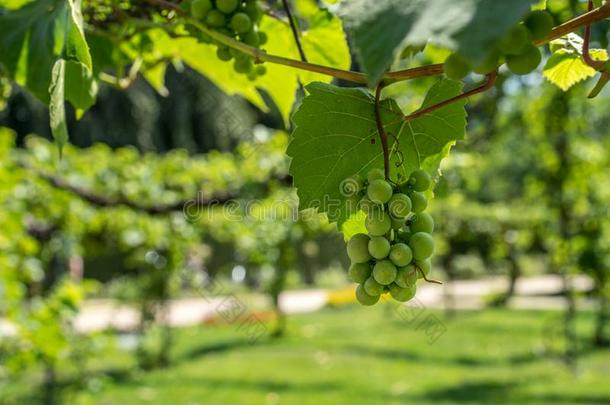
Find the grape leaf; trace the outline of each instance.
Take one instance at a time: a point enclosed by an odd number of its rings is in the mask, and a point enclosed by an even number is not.
[[[566,91],[577,83],[587,79],[596,75],[597,71],[585,63],[582,59],[581,55],[577,52],[565,49],[561,49],[556,52],[548,59],[543,71],[543,74],[546,79],[557,86],[564,91]],[[607,50],[597,49],[590,50],[591,55],[594,59],[604,61],[608,59]]]
[[[313,83],[305,87],[308,93],[293,116],[294,129],[287,153],[292,159],[290,168],[300,201],[300,209],[317,208],[319,212],[326,212],[330,221],[342,224],[355,212],[355,201],[345,192],[343,180],[355,174],[365,175],[373,167],[383,168],[383,157],[374,116],[374,98],[364,89],[342,88],[322,83]],[[404,122],[402,112],[394,100],[384,100],[381,104],[381,118],[388,136],[391,153],[391,179],[406,178],[411,171],[422,166],[429,167],[428,162],[433,161],[443,150],[447,144],[464,137],[465,117],[464,102],[458,102],[409,122]],[[450,80],[440,80],[429,90],[422,107],[431,105],[456,95],[461,91],[461,84]],[[397,168],[396,163],[403,163]]]
[[[49,103],[50,99],[49,90],[52,69],[55,63],[60,57],[80,63],[91,71],[91,58],[82,29],[82,20],[79,10],[79,2],[72,0],[40,0],[26,4],[21,8],[7,12],[0,16],[0,61],[6,68],[11,76],[20,84],[26,87],[43,102]],[[84,105],[74,105],[78,108],[84,108]]]
[[[353,0],[342,3],[339,11],[353,40],[356,53],[363,68],[368,74],[372,85],[376,84],[393,62],[398,51],[405,46],[415,46],[424,44],[428,41],[458,50],[465,56],[476,63],[482,60],[492,45],[523,17],[536,0],[517,0],[509,1],[487,0],[414,0],[410,1],[396,0]]]

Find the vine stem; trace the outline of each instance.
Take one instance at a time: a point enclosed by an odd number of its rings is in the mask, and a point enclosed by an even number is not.
[[[408,122],[419,117],[437,110],[454,103],[458,101],[486,91],[493,87],[496,81],[497,77],[497,70],[487,75],[487,80],[481,85],[471,90],[451,98],[430,106],[419,110],[415,112],[404,117],[403,120]]]
[[[390,178],[390,169],[389,154],[388,139],[381,117],[381,113],[380,102],[381,92],[385,86],[385,83],[382,81],[377,85],[375,95],[375,102],[374,106],[375,112],[375,120],[379,136],[381,143],[383,153],[384,167],[384,174],[386,179],[389,180]]]
[[[288,0],[282,0],[283,6],[286,13],[293,36],[299,52],[300,57],[302,62],[308,62],[300,39],[299,32],[296,25]]]
[[[420,273],[422,277],[426,282],[436,284],[442,285],[443,283],[440,281],[433,279],[428,279],[423,271],[419,266],[415,266],[415,267]]]
[[[596,70],[600,70],[604,67],[604,62],[594,60],[590,53],[591,24],[587,24],[585,27],[583,41],[583,46],[582,51],[583,55],[583,61],[592,68]],[[593,0],[588,0],[588,12],[592,11],[594,7]]]

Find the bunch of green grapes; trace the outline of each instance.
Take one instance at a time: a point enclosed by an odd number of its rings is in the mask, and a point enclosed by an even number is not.
[[[530,73],[537,68],[542,59],[540,50],[532,42],[546,37],[552,30],[554,26],[553,16],[544,10],[536,10],[527,15],[525,19],[514,27],[493,47],[489,50],[482,63],[474,65],[465,57],[457,52],[449,56],[444,65],[445,73],[450,79],[461,80],[471,72],[482,74],[487,74],[495,70],[504,63],[513,74],[522,75]]]
[[[191,4],[191,15],[198,20],[202,21],[206,26],[250,46],[258,47],[266,43],[267,37],[265,33],[259,31],[258,25],[262,17],[262,12],[258,5],[256,0],[194,0]],[[217,43],[217,56],[220,60],[227,61],[234,60],[233,67],[236,72],[247,75],[249,79],[253,80],[257,77],[266,73],[266,68],[262,65],[254,66],[253,62],[249,55]]]
[[[349,273],[352,280],[359,284],[356,290],[356,298],[363,305],[371,306],[378,302],[382,294],[389,293],[396,301],[405,302],[415,297],[417,280],[428,275],[431,269],[430,258],[434,252],[434,241],[431,234],[434,228],[434,221],[426,211],[428,201],[423,193],[431,187],[431,177],[424,170],[417,170],[411,173],[407,182],[401,185],[394,185],[387,181],[382,170],[374,169],[368,173],[366,181],[358,176],[345,180],[357,185],[355,190],[360,199],[359,208],[366,213],[365,223],[367,234],[362,233],[354,235],[347,244],[347,252],[351,262]]]

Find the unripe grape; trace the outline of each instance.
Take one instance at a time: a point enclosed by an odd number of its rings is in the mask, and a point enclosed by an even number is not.
[[[423,260],[416,260],[414,263],[417,268],[421,269],[421,272],[418,271],[418,278],[423,278],[423,276],[428,276],[431,271],[431,261],[430,259],[427,259]]]
[[[381,236],[385,234],[390,231],[391,227],[391,220],[388,214],[378,209],[369,213],[365,221],[365,226],[369,234],[373,236]]]
[[[372,258],[369,253],[368,248],[368,243],[370,239],[367,235],[360,233],[353,236],[350,240],[347,245],[347,250],[348,256],[352,262],[357,263],[363,263],[368,262]]]
[[[397,272],[397,268],[391,261],[387,260],[381,260],[374,265],[372,274],[374,279],[378,283],[382,285],[389,285],[395,280]]]
[[[530,44],[531,39],[529,31],[522,25],[517,25],[512,28],[498,44],[499,48],[504,54],[509,55],[516,55],[522,53],[527,45]]]
[[[553,18],[551,14],[543,10],[535,10],[530,13],[525,19],[524,24],[530,32],[531,35],[534,40],[538,40],[543,38],[547,36],[552,30],[554,26],[554,22]]]
[[[258,5],[256,1],[252,1],[247,3],[243,9],[244,12],[249,16],[252,21],[256,21],[257,22],[261,20],[262,16],[262,12]]]
[[[383,293],[384,291],[384,286],[378,283],[373,277],[370,277],[364,282],[363,287],[364,291],[369,295],[373,296],[377,296]]]
[[[431,235],[427,233],[422,232],[418,232],[413,234],[410,239],[409,244],[411,248],[413,253],[413,257],[417,260],[423,260],[431,256],[434,252],[434,241]]]
[[[222,12],[226,14],[230,14],[237,9],[238,4],[238,0],[216,0],[216,8]]]
[[[410,174],[408,182],[412,186],[413,190],[420,192],[426,191],[430,188],[431,184],[431,177],[425,170],[417,169]]]
[[[241,59],[236,59],[233,65],[234,69],[237,73],[241,73],[245,74],[250,72],[251,71],[253,67],[253,63],[252,62],[249,58],[243,59],[239,58]]]
[[[398,268],[397,277],[396,275],[395,283],[399,286],[403,288],[407,288],[415,285],[419,277],[419,273],[413,265],[409,265],[407,266]]]
[[[371,256],[376,259],[383,259],[387,257],[390,252],[391,247],[389,241],[384,237],[380,236],[376,236],[371,238],[368,244],[368,249]]]
[[[377,204],[384,204],[389,201],[392,196],[393,192],[392,187],[387,181],[379,179],[371,182],[368,186],[367,191],[367,195],[371,201]]]
[[[206,15],[209,11],[213,9],[213,6],[211,0],[194,0],[191,4],[191,15],[198,20],[202,20]]]
[[[363,305],[366,306],[371,306],[378,302],[380,298],[380,295],[371,295],[366,292],[364,287],[363,285],[359,285],[356,289],[355,295],[358,302]]]
[[[247,14],[242,12],[238,12],[232,16],[230,23],[231,28],[238,34],[244,34],[250,31],[252,27],[252,21]]]
[[[402,267],[406,266],[412,261],[413,255],[410,247],[403,243],[398,243],[393,245],[390,250],[389,257],[392,263],[398,267]]]
[[[502,63],[502,56],[499,50],[493,49],[488,53],[483,61],[478,65],[473,68],[473,71],[478,74],[487,74],[496,70]]]
[[[216,54],[219,59],[223,61],[227,61],[232,60],[233,56],[228,47],[218,47],[216,51]]]
[[[367,175],[367,179],[369,183],[371,183],[376,180],[381,180],[385,179],[385,176],[384,171],[378,168],[374,168],[369,171]]]
[[[251,30],[245,34],[241,35],[241,41],[244,43],[253,47],[258,47],[260,43],[260,38],[257,31],[253,30]]]
[[[507,56],[506,60],[508,68],[513,73],[519,75],[524,75],[530,73],[537,68],[541,61],[541,54],[539,50],[535,45],[529,45],[525,48],[524,52],[518,55],[511,55]]]
[[[392,196],[388,202],[388,209],[390,214],[395,218],[405,218],[411,211],[412,207],[412,203],[410,198],[405,194],[401,193],[397,193]]]
[[[368,263],[351,263],[349,270],[349,275],[352,281],[358,283],[362,283],[366,281],[370,277],[372,270]]]
[[[406,288],[402,288],[396,284],[389,285],[390,294],[394,299],[400,302],[406,302],[410,300],[415,296],[416,292],[416,288],[414,285]]]
[[[356,174],[345,179],[340,183],[340,191],[343,196],[348,196],[357,194],[363,189],[364,185],[364,181],[360,175]]]
[[[428,233],[432,233],[434,229],[434,221],[431,215],[425,212],[421,212],[414,215],[410,220],[410,226],[411,232],[415,233],[422,232]]]
[[[373,203],[367,196],[365,196],[360,200],[359,205],[359,209],[366,213],[367,215],[378,209],[378,206]]]
[[[205,18],[205,21],[207,25],[213,28],[218,28],[222,27],[226,24],[226,20],[225,15],[221,12],[217,10],[213,9],[208,12]]]
[[[405,218],[397,219],[390,215],[391,223],[391,229],[398,230],[399,230],[404,227],[405,223],[406,225],[406,220]]]
[[[406,230],[402,230],[397,232],[397,239],[405,243],[408,243],[412,234],[410,231]]]
[[[264,32],[259,32],[259,44],[262,45],[266,44],[268,40],[267,34]]]
[[[471,66],[469,62],[463,57],[456,53],[452,53],[447,59],[444,64],[444,71],[447,77],[454,80],[461,80],[469,74],[471,70]]]
[[[256,71],[259,76],[266,74],[267,70],[266,66],[262,65],[263,64],[258,64],[255,68]]]
[[[423,193],[417,192],[411,192],[409,195],[410,198],[412,203],[412,210],[414,213],[418,213],[424,211],[427,207],[427,199]]]

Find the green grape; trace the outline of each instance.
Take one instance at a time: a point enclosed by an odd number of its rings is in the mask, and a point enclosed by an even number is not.
[[[236,59],[233,66],[235,71],[238,73],[248,74],[253,68],[253,64],[252,62],[249,58],[243,59],[239,58],[241,59]]]
[[[265,75],[267,71],[267,70],[266,66],[262,65],[263,64],[258,64],[255,68],[256,71],[259,76]]]
[[[242,12],[238,12],[232,16],[230,23],[231,28],[238,34],[244,34],[250,31],[253,25],[250,18],[247,14]]]
[[[410,247],[403,243],[398,243],[392,246],[389,254],[389,258],[393,264],[398,267],[402,267],[406,266],[412,261],[413,255]]]
[[[367,175],[367,179],[369,183],[371,183],[376,180],[384,180],[385,178],[384,170],[376,168],[370,170]]]
[[[429,174],[423,170],[418,169],[413,172],[410,175],[408,182],[416,192],[423,192],[429,189],[431,185],[431,178]]]
[[[251,20],[257,22],[261,20],[263,14],[256,1],[252,1],[246,3],[245,7],[243,7],[243,11],[249,16]]]
[[[532,11],[525,19],[524,23],[534,40],[538,40],[543,38],[547,36],[552,30],[554,26],[554,22],[553,18],[551,14],[545,11],[541,10]]]
[[[369,198],[365,196],[360,200],[359,205],[359,209],[366,213],[367,215],[371,213],[379,207],[373,203]]]
[[[213,9],[213,6],[211,0],[194,0],[191,4],[191,15],[195,18],[199,20],[203,20],[203,19],[209,11]]]
[[[398,268],[398,270],[395,282],[397,285],[403,288],[407,288],[415,285],[419,277],[419,273],[412,264],[407,266]]]
[[[266,33],[264,32],[259,32],[259,44],[262,45],[266,44],[268,40],[268,37]]]
[[[501,39],[498,45],[500,50],[507,55],[514,55],[522,53],[527,45],[530,44],[531,40],[530,34],[526,27],[522,25],[516,25],[506,34],[504,38]]]
[[[367,293],[363,285],[359,285],[356,289],[355,295],[358,302],[363,305],[366,306],[371,306],[378,302],[380,298],[380,295],[371,295]]]
[[[410,229],[409,231],[404,230],[400,230],[397,234],[397,239],[403,242],[408,243],[410,239],[411,235]]]
[[[430,259],[427,259],[423,260],[416,260],[414,263],[417,268],[421,269],[421,272],[418,271],[418,278],[422,278],[425,276],[427,277],[431,271],[431,261]]]
[[[251,30],[245,34],[241,35],[241,41],[246,44],[254,47],[258,47],[260,43],[260,38],[257,31],[255,30]]]
[[[228,61],[232,59],[233,57],[228,47],[218,47],[216,51],[217,56],[220,60],[224,61]]]
[[[351,263],[349,270],[349,275],[352,281],[358,283],[362,283],[366,281],[370,276],[372,271],[368,263]]]
[[[374,279],[378,283],[382,285],[389,285],[395,280],[397,272],[397,268],[391,261],[387,260],[381,260],[374,265],[372,274]]]
[[[470,63],[464,58],[460,55],[456,53],[452,53],[447,59],[444,64],[444,70],[447,77],[454,80],[461,80],[467,76],[470,73],[471,69]]]
[[[406,302],[410,300],[415,296],[416,292],[416,286],[411,286],[406,288],[402,288],[396,284],[392,284],[389,288],[391,296],[396,300],[400,302]]]
[[[365,226],[370,235],[375,236],[380,236],[384,235],[390,231],[391,227],[391,220],[388,214],[378,209],[369,213],[365,221]]]
[[[216,0],[216,8],[222,12],[226,14],[230,14],[237,9],[238,4],[238,0]]]
[[[431,215],[425,212],[421,212],[414,215],[410,220],[410,226],[411,232],[415,233],[422,232],[428,233],[432,233],[434,229],[434,223],[433,219]]]
[[[387,181],[379,179],[371,182],[368,186],[367,191],[367,195],[371,201],[377,204],[384,204],[389,201],[392,196],[393,192],[392,187]]]
[[[369,295],[374,296],[378,296],[384,292],[384,286],[378,283],[373,277],[370,277],[364,282],[363,287],[364,291]]]
[[[356,174],[345,179],[341,182],[340,187],[340,191],[342,195],[347,196],[355,195],[359,193],[363,189],[364,185],[364,181],[360,175]]]
[[[368,249],[369,253],[373,258],[378,259],[383,259],[387,257],[390,252],[390,247],[391,249],[390,242],[384,237],[380,236],[376,236],[371,238],[368,244]]]
[[[412,203],[412,211],[416,213],[422,212],[423,211],[427,208],[427,199],[423,193],[417,192],[411,192],[409,195],[410,198]]]
[[[423,260],[431,256],[434,252],[434,241],[431,235],[427,233],[423,232],[419,232],[413,234],[410,239],[409,244],[411,248],[413,253],[413,257],[417,260]]]
[[[348,256],[352,262],[357,263],[363,263],[368,262],[371,258],[368,249],[368,243],[370,239],[367,235],[360,233],[353,236],[350,240],[347,245],[347,250]]]
[[[410,198],[405,194],[401,193],[397,193],[392,196],[388,202],[388,208],[389,212],[392,217],[401,219],[406,217],[411,211],[412,207],[412,203]]]
[[[525,49],[523,53],[518,55],[509,55],[506,59],[507,65],[510,71],[515,74],[520,75],[524,75],[530,73],[537,68],[541,61],[541,54],[539,50],[536,46],[532,45],[528,45]]]
[[[205,21],[207,25],[213,28],[219,28],[223,27],[226,23],[226,19],[224,14],[223,13],[219,11],[214,9],[214,10],[209,11],[206,16]]]
[[[500,51],[496,49],[489,52],[481,63],[473,68],[473,71],[478,74],[487,74],[496,70],[502,63],[502,55]]]
[[[390,215],[391,223],[391,229],[398,230],[400,230],[406,224],[406,220],[405,218],[397,219]]]

